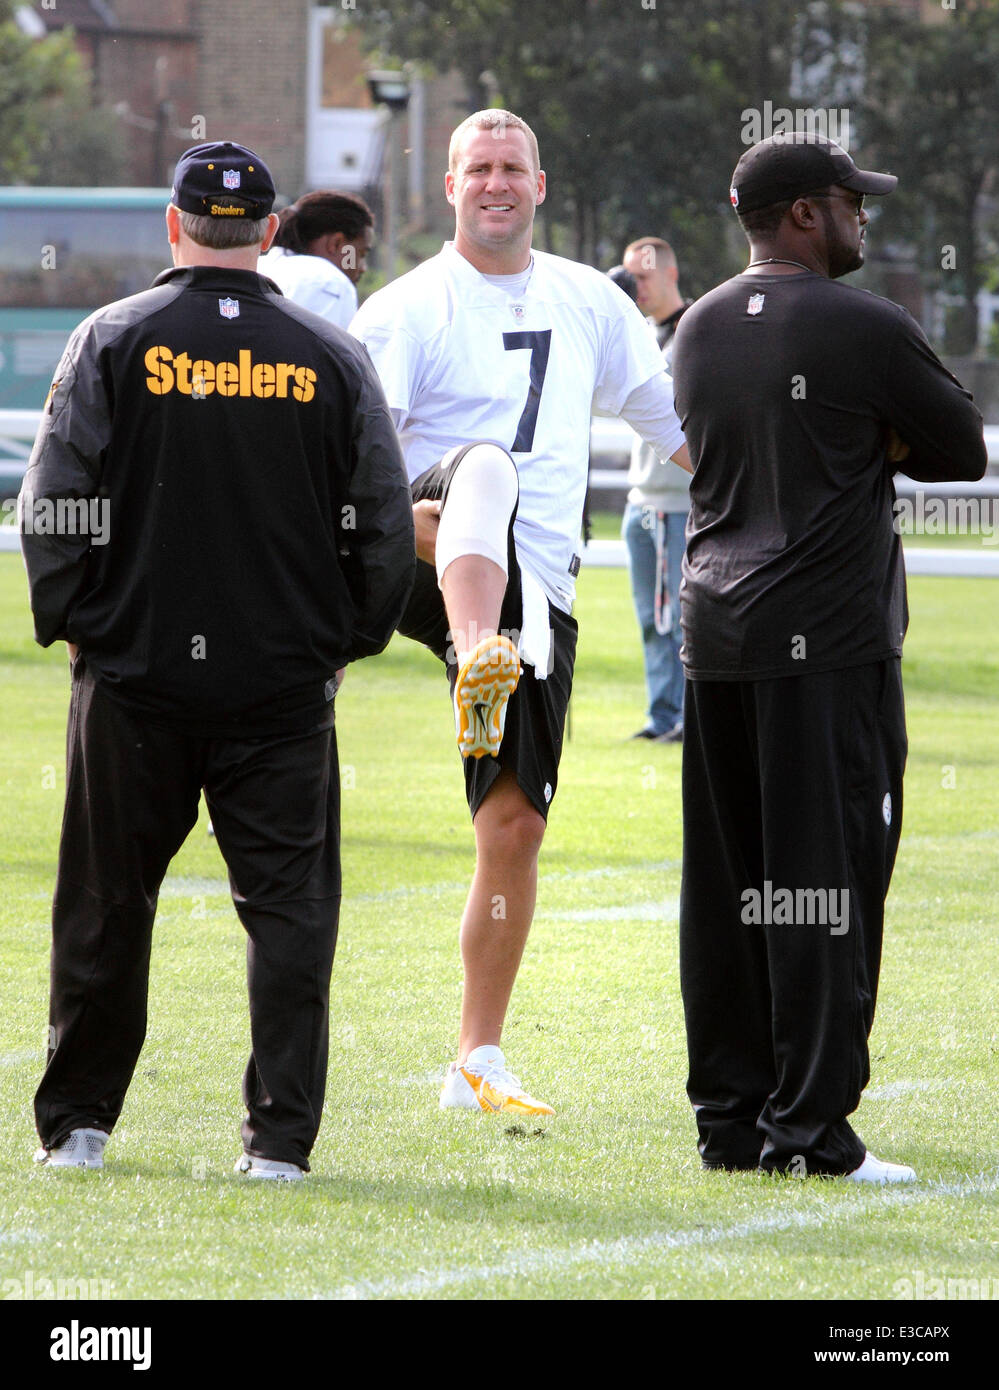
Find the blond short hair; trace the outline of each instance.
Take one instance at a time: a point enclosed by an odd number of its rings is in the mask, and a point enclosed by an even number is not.
[[[502,109],[486,109],[474,113],[461,122],[452,134],[449,147],[448,167],[451,174],[455,172],[459,150],[465,135],[472,128],[484,130],[496,130],[500,133],[496,138],[501,138],[508,126],[520,130],[526,135],[531,150],[535,172],[540,171],[540,159],[538,141],[533,131],[524,120],[512,113]]]
[[[677,266],[676,256],[670,244],[661,238],[649,236],[634,241],[626,247],[622,257],[622,262],[632,253],[642,253],[642,265],[644,270],[654,270],[671,269]]]

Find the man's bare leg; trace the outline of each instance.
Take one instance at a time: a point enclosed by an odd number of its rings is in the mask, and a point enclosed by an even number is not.
[[[533,917],[537,886],[537,861],[546,823],[520,788],[512,772],[502,770],[475,815],[476,866],[461,925],[461,948],[465,974],[458,1059],[461,1064],[475,1047],[498,1044],[515,979]],[[485,553],[457,553],[445,565],[439,580],[454,653],[459,669],[483,639],[497,636],[508,579],[505,568]],[[456,536],[473,532],[482,519],[474,510],[484,492],[495,493],[496,505],[488,520],[495,521],[501,512],[508,516],[516,502],[516,472],[511,459],[493,446],[485,445],[472,449],[456,478],[466,486],[459,505],[465,508]],[[494,535],[488,543],[496,554],[501,543]],[[433,517],[425,517],[429,533],[433,531]],[[436,564],[436,538],[432,540]]]
[[[499,1044],[505,1015],[533,917],[536,901],[538,856],[546,825],[510,772],[503,770],[483,801],[473,821],[476,840],[476,867],[461,924],[461,950],[465,972],[458,1057],[460,1065],[475,1046]]]
[[[497,635],[502,605],[508,579],[502,568],[482,555],[468,554],[457,557],[447,566],[440,585],[449,624],[450,636],[459,668],[469,653],[483,637]]]

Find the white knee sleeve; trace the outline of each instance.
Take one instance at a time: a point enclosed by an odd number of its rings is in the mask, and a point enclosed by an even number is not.
[[[507,574],[507,539],[510,520],[518,499],[519,487],[516,467],[510,455],[498,445],[483,443],[471,446],[454,471],[441,517],[436,542],[436,570],[439,584],[449,564],[459,557],[471,554],[483,556],[496,564]]]

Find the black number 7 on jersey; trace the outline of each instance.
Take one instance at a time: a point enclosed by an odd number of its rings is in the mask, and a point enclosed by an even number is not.
[[[511,452],[530,452],[532,448],[541,396],[548,363],[552,329],[537,331],[503,332],[504,349],[508,351],[527,349],[531,350],[530,379],[527,399],[521,414]]]

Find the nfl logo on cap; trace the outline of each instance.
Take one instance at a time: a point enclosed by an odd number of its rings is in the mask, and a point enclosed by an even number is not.
[[[239,302],[231,297],[218,300],[220,314],[227,319],[233,319],[239,316],[240,309]]]
[[[236,170],[223,170],[222,178],[224,187],[229,190],[234,190],[240,188],[240,171]]]

